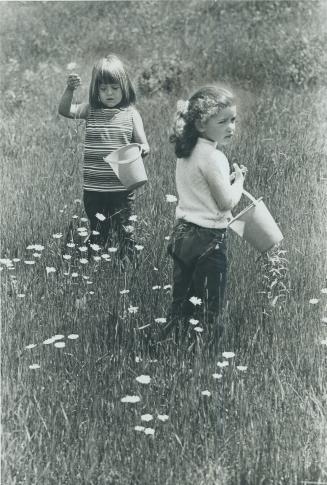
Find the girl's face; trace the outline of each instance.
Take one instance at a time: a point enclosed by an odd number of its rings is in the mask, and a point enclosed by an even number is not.
[[[201,137],[217,142],[221,146],[227,145],[231,140],[233,136],[235,131],[236,111],[236,106],[231,106],[223,109],[217,114],[212,116],[208,120],[203,123],[199,123],[197,127]]]
[[[119,104],[122,100],[122,90],[119,84],[115,84],[111,83],[110,84],[100,83],[99,86],[99,97],[102,104],[109,108],[113,108]]]

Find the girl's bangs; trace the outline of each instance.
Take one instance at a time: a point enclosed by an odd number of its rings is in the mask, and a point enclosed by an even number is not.
[[[121,76],[119,72],[111,70],[105,69],[103,69],[98,71],[97,80],[96,79],[97,84],[121,84]]]

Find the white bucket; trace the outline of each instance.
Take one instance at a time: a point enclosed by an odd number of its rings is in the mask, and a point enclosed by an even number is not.
[[[127,190],[132,190],[144,185],[148,180],[141,155],[141,144],[133,143],[120,148],[103,158],[108,163],[109,163],[116,175]]]
[[[244,189],[243,194],[247,196],[252,202],[252,203],[229,222],[229,226],[232,230],[251,244],[256,249],[261,252],[267,251],[283,240],[283,236],[275,221],[261,198],[256,199]]]

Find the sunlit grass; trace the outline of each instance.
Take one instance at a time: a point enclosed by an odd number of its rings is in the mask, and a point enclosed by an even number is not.
[[[89,229],[82,206],[80,170],[76,168],[81,158],[82,129],[48,112],[48,123],[36,130],[46,109],[41,114],[29,109],[24,117],[12,116],[3,128],[5,133],[17,133],[22,150],[15,150],[11,143],[5,144],[3,173],[6,207],[2,212],[2,355],[4,428],[3,439],[4,457],[3,475],[7,483],[172,484],[294,484],[306,479],[317,480],[327,478],[324,460],[326,432],[324,364],[326,352],[326,268],[323,251],[325,186],[316,181],[324,145],[318,123],[325,111],[317,106],[315,92],[302,96],[265,89],[256,100],[250,95],[243,100],[238,137],[228,155],[248,167],[247,189],[257,197],[262,195],[286,236],[282,248],[286,253],[272,255],[277,259],[265,260],[232,234],[230,238],[230,271],[226,335],[217,349],[210,346],[206,322],[191,320],[189,347],[178,347],[170,341],[157,355],[149,354],[148,340],[155,341],[166,316],[171,297],[171,263],[166,254],[167,241],[173,224],[175,207],[174,156],[166,138],[175,100],[166,98],[144,100],[140,105],[153,154],[146,162],[150,184],[139,190],[132,222],[135,236],[135,263],[128,268],[120,264],[116,243],[105,252],[94,245],[90,261],[85,256],[85,241]],[[160,100],[160,118],[155,107]],[[290,106],[281,112],[279,106]],[[305,121],[301,113],[309,113]]]

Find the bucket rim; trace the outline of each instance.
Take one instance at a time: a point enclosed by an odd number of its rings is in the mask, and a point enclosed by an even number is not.
[[[119,148],[112,152],[103,159],[108,163],[127,164],[134,162],[140,158],[142,158],[141,155],[141,144],[137,143],[131,143]],[[137,147],[139,151],[139,155],[135,158],[135,157],[125,160],[117,161],[112,160],[111,157],[113,155],[124,149],[128,148],[132,148],[130,147]]]
[[[235,221],[237,220],[243,215],[251,209],[257,205],[257,203],[263,201],[263,197],[259,197],[254,204],[254,202],[253,202],[245,208],[230,221],[229,221],[228,225],[230,225]]]

